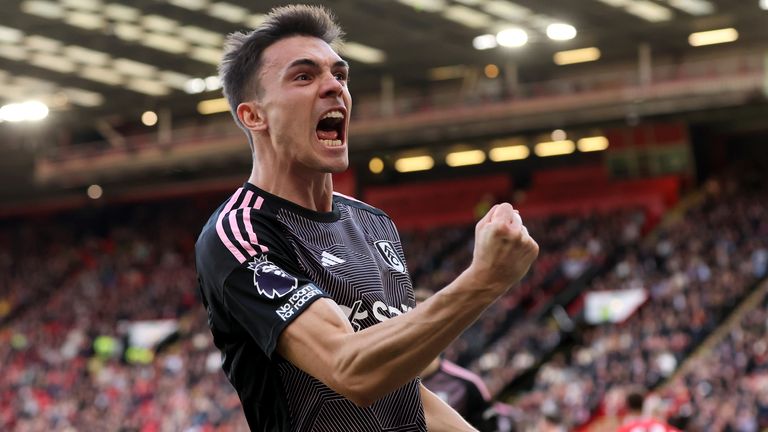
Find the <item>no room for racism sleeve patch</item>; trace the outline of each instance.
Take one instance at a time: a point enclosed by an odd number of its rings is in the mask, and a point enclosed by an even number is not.
[[[327,297],[326,293],[277,255],[270,253],[254,257],[233,271],[225,281],[223,296],[226,306],[231,312],[237,323],[241,325],[268,356],[274,351],[278,337],[284,328],[314,301],[322,297]]]

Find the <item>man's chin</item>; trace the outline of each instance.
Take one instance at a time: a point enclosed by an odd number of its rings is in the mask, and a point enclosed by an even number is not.
[[[339,174],[345,172],[349,167],[349,163],[348,159],[341,161],[334,161],[334,163],[328,164],[320,171],[331,174]]]

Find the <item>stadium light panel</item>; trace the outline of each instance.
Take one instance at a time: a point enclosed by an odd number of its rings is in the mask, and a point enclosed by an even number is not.
[[[153,111],[146,111],[142,114],[141,119],[142,123],[146,126],[153,126],[157,124],[158,120],[158,115]]]
[[[101,105],[103,103],[104,99],[101,94],[86,90],[77,88],[63,88],[61,91],[71,103],[82,106],[89,107],[93,107]]]
[[[247,25],[249,29],[250,28],[255,28],[262,24],[265,20],[266,18],[266,14],[262,14],[256,13],[258,14],[252,14],[246,18],[244,19],[243,23]]]
[[[55,2],[40,0],[28,0],[21,3],[20,8],[25,13],[49,19],[61,19],[64,15],[65,9],[59,4]]]
[[[209,76],[204,79],[205,85],[205,89],[210,91],[215,90],[217,90],[221,88],[221,84],[220,80],[218,76],[212,75],[213,76]]]
[[[0,45],[0,57],[5,58],[16,61],[22,61],[28,58],[28,50],[21,46],[13,45]]]
[[[524,20],[534,13],[531,10],[527,8],[505,0],[491,0],[483,5],[483,10],[498,17],[508,20],[515,21],[519,21]]]
[[[247,9],[237,5],[225,2],[217,2],[211,4],[208,8],[208,14],[217,18],[234,23],[238,23],[242,21],[243,17],[248,17],[251,12]]]
[[[384,163],[382,159],[378,157],[373,157],[369,162],[369,169],[372,173],[377,174],[383,172],[384,167]]]
[[[38,121],[47,117],[49,113],[49,108],[43,103],[39,101],[26,101],[28,102],[6,104],[0,108],[0,121],[14,122],[31,121]]]
[[[103,190],[101,186],[97,184],[93,184],[88,187],[86,192],[88,197],[94,200],[101,198],[103,194]]]
[[[504,47],[521,47],[525,45],[528,40],[528,36],[524,29],[517,28],[508,28],[510,29],[503,30],[498,33],[496,37],[498,44]]]
[[[116,86],[122,84],[124,81],[124,76],[113,69],[115,68],[99,67],[86,67],[79,70],[77,74],[82,77],[87,79],[105,84]]]
[[[340,50],[342,55],[356,61],[368,64],[378,64],[386,61],[386,53],[382,50],[358,43],[349,41],[345,43]]]
[[[102,2],[98,0],[59,0],[59,2],[72,9],[82,10],[87,11],[96,11],[102,6]]]
[[[156,67],[146,63],[124,58],[119,58],[114,60],[113,64],[115,68],[125,74],[139,77],[152,76],[156,71]]]
[[[595,47],[589,47],[580,49],[561,51],[554,54],[553,59],[556,65],[561,65],[559,66],[579,63],[595,61],[601,57],[601,51]]]
[[[105,53],[101,52],[78,46],[71,45],[64,48],[64,53],[70,58],[80,63],[97,66],[102,66],[108,63],[110,57]]]
[[[145,30],[141,27],[133,24],[121,22],[113,26],[113,33],[119,38],[128,41],[138,41],[142,36]]]
[[[555,129],[551,134],[551,138],[553,141],[557,141],[566,140],[567,138],[567,133],[562,129]]]
[[[481,150],[469,150],[465,151],[458,151],[447,154],[445,160],[447,165],[451,167],[467,166],[480,164],[484,162],[486,158],[485,152]]]
[[[431,156],[426,155],[422,156],[406,157],[395,160],[395,169],[399,172],[403,173],[410,172],[422,171],[431,169],[434,165],[434,160]]]
[[[3,26],[0,26],[0,42],[17,43],[21,41],[23,37],[23,32],[17,29]]]
[[[445,0],[396,0],[400,3],[411,7],[415,9],[420,11],[433,12],[438,12],[446,8],[446,4]]]
[[[103,7],[103,14],[112,20],[119,21],[130,22],[138,20],[141,15],[141,11],[135,8],[116,3],[111,3]]]
[[[200,114],[204,115],[208,115],[213,114],[224,112],[228,112],[230,108],[226,98],[218,98],[214,99],[204,100],[197,104],[197,110]]]
[[[609,145],[609,142],[607,138],[603,136],[594,136],[592,137],[587,137],[579,139],[577,143],[577,147],[580,152],[586,152],[601,151],[607,149]]]
[[[694,47],[717,44],[732,42],[737,40],[739,36],[738,31],[733,28],[723,28],[725,29],[720,29],[708,31],[692,33],[689,37],[689,44]]]
[[[632,0],[624,7],[627,12],[640,18],[653,23],[667,21],[673,18],[673,14],[671,10],[656,3],[646,0]]]
[[[466,67],[463,65],[455,65],[451,66],[444,66],[433,68],[428,71],[429,78],[434,81],[439,81],[446,80],[463,78],[465,75]]]
[[[495,79],[499,76],[500,72],[499,67],[494,64],[489,64],[484,67],[484,74],[487,78],[491,79]]]
[[[768,0],[760,0],[759,7],[764,10],[768,10]]]
[[[191,57],[202,62],[207,63],[214,65],[218,65],[222,55],[222,51],[219,49],[200,47],[196,47],[190,52],[190,57]]]
[[[202,93],[206,88],[206,83],[204,79],[200,78],[192,78],[187,81],[184,85],[184,91],[189,94],[193,94]]]
[[[172,71],[163,71],[157,76],[161,81],[173,88],[180,90],[186,91],[186,84],[193,78],[188,75]]]
[[[224,40],[221,34],[196,26],[188,25],[187,26],[183,26],[178,29],[179,36],[188,41],[195,44],[214,47],[222,46]]]
[[[69,11],[62,20],[67,24],[87,30],[96,30],[104,27],[105,23],[104,16],[94,13],[79,11]]]
[[[166,0],[170,3],[176,6],[187,9],[195,11],[200,10],[206,8],[210,4],[209,0]]]
[[[37,53],[28,60],[30,64],[64,74],[68,74],[74,72],[77,68],[76,64],[68,58],[56,55],[45,53]]]
[[[546,157],[553,156],[570,154],[574,152],[576,147],[575,143],[571,140],[562,140],[558,141],[542,142],[535,145],[534,151],[537,156],[542,157]]]
[[[670,5],[689,14],[699,16],[711,14],[715,11],[714,5],[708,1],[704,0],[669,0]]]
[[[525,145],[513,145],[511,146],[507,146],[492,148],[489,152],[489,158],[495,162],[499,162],[526,159],[530,154],[530,149]]]
[[[575,38],[577,34],[577,31],[575,27],[569,24],[563,23],[553,23],[548,25],[546,29],[546,33],[549,38],[556,41],[565,41],[570,40]]]
[[[168,33],[173,31],[179,26],[179,22],[175,20],[155,14],[146,15],[141,18],[141,22],[144,28],[147,29],[162,33]]]
[[[58,53],[60,50],[62,45],[60,41],[46,37],[37,35],[33,35],[25,37],[24,44],[30,49],[44,52],[53,53]]]
[[[442,15],[447,19],[470,28],[479,29],[486,28],[492,24],[493,18],[486,14],[478,11],[474,9],[459,5],[454,5],[444,10]]]
[[[494,48],[498,46],[498,44],[496,40],[496,36],[491,34],[485,34],[475,37],[473,40],[473,47],[478,50],[485,50]]]
[[[141,43],[146,46],[162,51],[168,52],[174,54],[181,54],[187,51],[188,45],[186,41],[175,36],[156,32],[146,32],[141,39]]]
[[[152,96],[160,96],[167,95],[171,90],[163,83],[155,80],[140,78],[132,78],[126,83],[125,87],[134,91]]]

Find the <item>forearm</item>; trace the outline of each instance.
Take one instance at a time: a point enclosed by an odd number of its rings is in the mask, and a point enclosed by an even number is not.
[[[375,400],[402,386],[415,377],[477,318],[503,291],[500,287],[480,286],[467,270],[449,285],[411,311],[356,333],[347,335],[336,356],[336,370],[347,383],[363,394],[371,395]]]

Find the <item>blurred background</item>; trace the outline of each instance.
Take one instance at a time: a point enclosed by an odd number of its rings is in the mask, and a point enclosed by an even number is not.
[[[340,54],[352,64],[351,169],[335,178],[335,189],[384,209],[399,226],[414,287],[437,291],[464,269],[471,259],[474,221],[496,202],[509,201],[519,208],[542,253],[529,274],[447,350],[444,357],[482,376],[496,405],[499,430],[615,430],[625,415],[624,396],[638,385],[654,394],[653,414],[683,430],[757,432],[768,428],[768,120],[768,0],[340,0],[321,2],[335,12],[348,37]],[[283,2],[232,0],[3,0],[0,23],[0,431],[247,431],[237,395],[225,379],[198,297],[192,251],[206,217],[249,176],[250,155],[246,139],[230,118],[215,72],[225,34],[258,26],[269,9]]]

